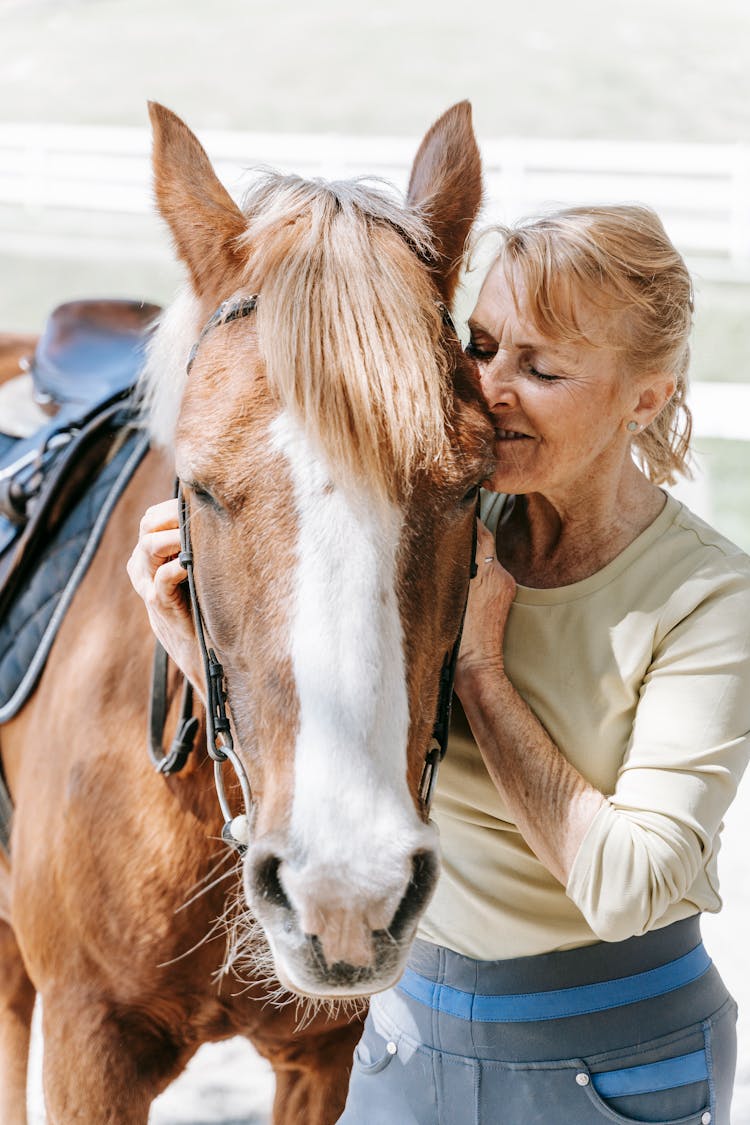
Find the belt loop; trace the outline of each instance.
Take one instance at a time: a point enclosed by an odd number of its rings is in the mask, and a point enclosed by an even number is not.
[[[437,995],[440,995],[446,982],[447,964],[447,949],[440,945],[439,950],[437,979],[438,985]],[[443,1050],[442,1037],[442,1027],[441,1012],[433,1009],[431,1022],[432,1028],[432,1040],[438,1050]]]
[[[475,1041],[474,998],[480,991],[480,962],[474,961],[474,974],[473,993],[471,1011],[471,1019],[469,1027],[470,1031],[472,1045],[475,1055],[477,1055],[477,1045]],[[479,1096],[478,1092],[479,1084],[479,1076],[477,1079],[477,1099]],[[477,1121],[480,1121],[479,1112],[477,1109]]]

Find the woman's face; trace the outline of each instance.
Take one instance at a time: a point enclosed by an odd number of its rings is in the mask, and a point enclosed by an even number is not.
[[[523,291],[519,289],[519,308],[501,269],[495,265],[488,274],[469,322],[471,338],[467,351],[478,362],[483,393],[495,420],[497,468],[490,485],[496,490],[516,494],[536,492],[552,496],[581,488],[621,471],[625,459],[629,462],[627,423],[638,402],[638,393],[618,366],[622,358],[611,346],[584,342],[555,342],[542,335],[524,309]],[[575,304],[579,322],[596,340],[603,339],[603,315],[581,303]]]

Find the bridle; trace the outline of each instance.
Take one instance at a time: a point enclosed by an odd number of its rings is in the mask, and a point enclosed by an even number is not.
[[[189,521],[190,514],[182,485],[179,481],[176,488],[181,549],[178,560],[186,570],[190,605],[203,663],[207,693],[206,716],[207,751],[214,764],[214,778],[218,799],[224,819],[222,835],[226,842],[243,853],[249,842],[249,814],[252,807],[252,791],[244,766],[235,749],[226,708],[227,694],[223,667],[212,648],[207,645],[205,625],[197,593]],[[162,743],[167,711],[167,654],[157,640],[155,650],[149,723],[149,754],[157,771],[166,775],[178,772],[184,767],[192,750],[199,723],[193,715],[193,692],[188,680],[184,681],[178,726],[169,751],[164,753]],[[466,593],[458,632],[453,645],[445,656],[440,674],[437,707],[430,743],[426,753],[418,791],[424,815],[428,815],[434,793],[439,765],[447,751],[451,716],[454,680],[468,601],[469,583],[467,579]],[[248,316],[256,310],[258,294],[223,302],[205,324],[189,355],[186,369],[189,375],[199,348],[207,333],[215,327]],[[233,817],[224,786],[223,765],[227,760],[231,763],[241,788],[245,812]],[[469,579],[476,576],[477,522],[474,518]],[[450,312],[442,303],[438,304],[444,323],[457,335]],[[476,516],[480,512],[477,497]]]
[[[452,647],[445,655],[440,673],[437,706],[430,743],[426,754],[418,791],[425,815],[429,812],[437,779],[438,769],[447,751],[452,710],[453,693],[456,669],[461,644],[469,594],[469,583],[467,580],[466,591],[458,631]],[[476,554],[477,544],[477,526],[480,498],[478,493],[473,523],[472,540],[469,568],[469,580],[473,579],[477,572]]]

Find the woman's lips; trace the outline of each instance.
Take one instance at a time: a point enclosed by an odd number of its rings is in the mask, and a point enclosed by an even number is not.
[[[514,440],[529,439],[530,435],[525,434],[517,431],[497,428],[495,431],[496,440]]]

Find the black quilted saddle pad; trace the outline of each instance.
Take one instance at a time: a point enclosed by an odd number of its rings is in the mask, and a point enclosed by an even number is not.
[[[78,498],[51,535],[42,543],[35,556],[34,565],[25,572],[0,620],[0,722],[5,722],[19,711],[35,687],[66,611],[77,588],[89,567],[115,505],[148,448],[148,440],[141,430],[125,429],[114,440],[114,451],[101,467],[92,482]]]

